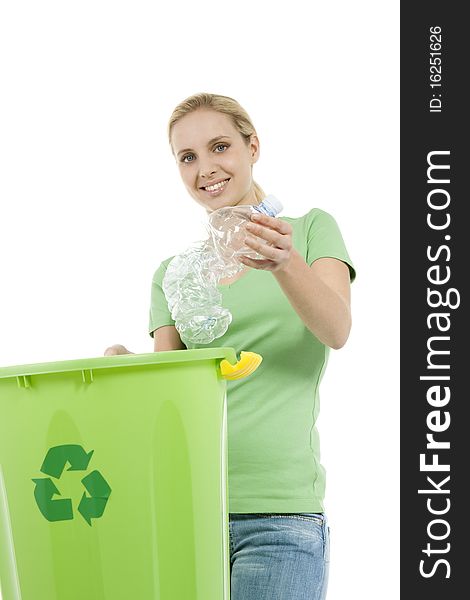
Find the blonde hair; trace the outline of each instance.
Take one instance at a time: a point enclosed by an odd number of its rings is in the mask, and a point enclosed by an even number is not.
[[[206,93],[199,93],[191,96],[182,101],[174,110],[170,118],[168,125],[168,137],[171,146],[171,134],[174,124],[184,116],[200,108],[210,109],[227,115],[231,120],[234,126],[248,145],[251,135],[256,134],[254,126],[248,114],[238,102],[232,98],[221,95]],[[260,202],[267,196],[259,184],[253,181],[256,201]]]

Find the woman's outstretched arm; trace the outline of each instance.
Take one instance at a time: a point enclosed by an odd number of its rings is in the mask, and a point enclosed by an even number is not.
[[[302,257],[294,249],[290,262],[285,269],[277,271],[273,273],[289,301],[309,330],[322,342],[332,348],[337,349],[341,348],[347,341],[351,327],[350,294],[350,278],[348,266],[343,262],[334,258],[319,258],[309,267]]]
[[[351,326],[350,295],[350,275],[348,266],[341,260],[327,257],[317,258],[310,267],[293,246],[291,236],[293,227],[284,221],[264,215],[252,215],[252,222],[247,225],[248,235],[244,243],[262,255],[265,259],[240,258],[241,262],[252,267],[271,271],[291,304],[308,329],[322,342],[332,348],[337,349],[341,348],[347,340]],[[265,240],[268,244],[263,243],[259,238]]]

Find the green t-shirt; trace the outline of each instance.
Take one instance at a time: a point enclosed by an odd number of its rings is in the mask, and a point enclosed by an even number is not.
[[[319,387],[327,362],[330,349],[317,339],[304,324],[291,305],[272,273],[264,270],[250,269],[232,284],[218,286],[222,296],[222,306],[230,310],[233,318],[227,332],[208,345],[186,344],[188,348],[233,347],[238,355],[242,350],[259,353],[264,359],[257,370],[245,379],[227,381],[229,513],[260,513],[319,512],[324,511],[325,471],[320,462],[319,436],[315,424],[319,411]],[[351,282],[355,277],[355,272],[338,227],[332,216],[319,209],[313,209],[300,218],[279,217],[291,224],[293,245],[310,266],[319,257],[334,257],[349,265]],[[171,257],[161,263],[154,275],[152,284],[149,333],[164,325],[174,325],[162,289],[162,279]]]

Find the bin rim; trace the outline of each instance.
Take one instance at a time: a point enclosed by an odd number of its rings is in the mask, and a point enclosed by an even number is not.
[[[227,347],[219,348],[208,348],[155,352],[139,354],[130,354],[50,362],[0,367],[0,379],[23,376],[58,373],[118,367],[128,367],[157,364],[178,363],[192,362],[201,360],[220,359],[226,359],[232,364],[238,363],[235,348]]]

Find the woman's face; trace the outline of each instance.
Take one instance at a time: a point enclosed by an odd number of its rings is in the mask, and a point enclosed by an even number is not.
[[[221,207],[245,204],[257,204],[252,177],[252,165],[257,161],[259,154],[259,142],[256,135],[251,135],[249,145],[235,128],[227,115],[208,109],[198,109],[181,118],[173,127],[171,137],[171,144],[183,182],[189,193],[209,213]]]

